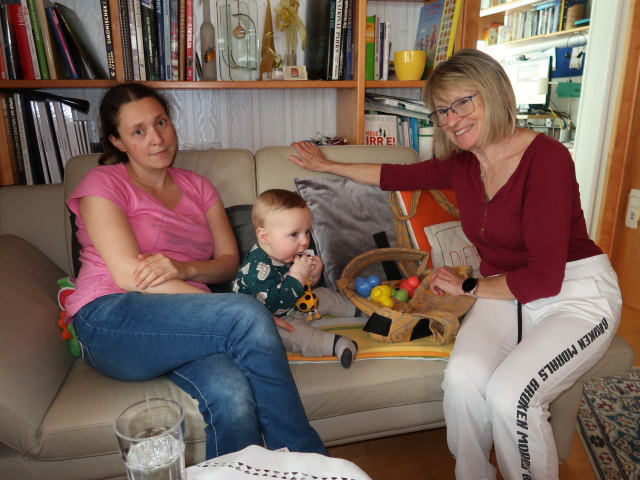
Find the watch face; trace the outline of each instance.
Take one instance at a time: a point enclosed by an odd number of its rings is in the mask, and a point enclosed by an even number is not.
[[[462,286],[462,290],[466,293],[470,292],[474,290],[477,284],[477,279],[475,278],[468,278],[463,281]]]

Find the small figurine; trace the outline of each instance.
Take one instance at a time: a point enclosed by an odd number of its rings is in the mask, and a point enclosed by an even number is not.
[[[305,293],[299,298],[295,304],[296,308],[301,312],[308,313],[307,322],[312,322],[314,318],[317,319],[321,318],[321,314],[318,312],[319,300],[316,294],[312,290],[310,284],[309,279],[307,279],[304,287]]]

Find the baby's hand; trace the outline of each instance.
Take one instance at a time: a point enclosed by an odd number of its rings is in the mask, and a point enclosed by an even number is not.
[[[323,267],[323,262],[319,256],[316,255],[312,257],[312,266],[310,274],[311,279],[310,282],[314,286],[320,279],[322,273]]]
[[[312,259],[306,255],[302,255],[297,257],[296,257],[292,265],[289,270],[289,274],[295,278],[303,285],[305,284],[307,279],[311,273],[312,269]]]

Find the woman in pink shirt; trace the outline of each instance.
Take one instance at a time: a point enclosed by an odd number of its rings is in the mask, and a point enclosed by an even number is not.
[[[140,381],[167,374],[170,379],[197,400],[206,425],[206,458],[234,452],[254,443],[272,449],[287,447],[293,451],[327,453],[319,437],[308,422],[271,314],[254,298],[244,295],[211,293],[206,284],[219,284],[233,280],[240,260],[235,241],[222,201],[213,185],[201,175],[172,166],[177,150],[177,141],[166,100],[150,87],[131,83],[112,87],[101,101],[100,114],[105,151],[98,166],[90,171],[68,200],[68,207],[75,214],[81,261],[76,290],[66,302],[80,342],[84,361],[104,374],[121,380]]]
[[[437,270],[430,287],[436,294],[472,295],[478,299],[463,319],[445,374],[443,403],[450,451],[456,458],[456,477],[460,479],[496,479],[496,469],[489,460],[493,444],[502,477],[512,479],[558,479],[558,459],[548,411],[549,404],[597,362],[609,347],[620,319],[621,299],[616,276],[607,257],[587,235],[573,161],[566,147],[545,135],[516,126],[515,98],[510,82],[500,64],[488,55],[471,49],[458,52],[437,67],[425,85],[425,102],[432,111],[430,117],[435,126],[435,160],[406,165],[345,164],[329,161],[311,142],[294,143],[298,155],[289,157],[294,163],[309,170],[332,173],[388,190],[455,189],[463,231],[479,252],[481,278],[462,279],[446,266]]]

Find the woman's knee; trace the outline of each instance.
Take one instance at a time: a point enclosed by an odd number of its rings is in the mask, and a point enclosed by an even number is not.
[[[449,362],[445,370],[444,375],[443,388],[445,392],[464,395],[464,392],[477,392],[484,394],[489,377],[489,374],[483,370],[481,365],[476,362],[466,360],[459,357],[454,357]]]

